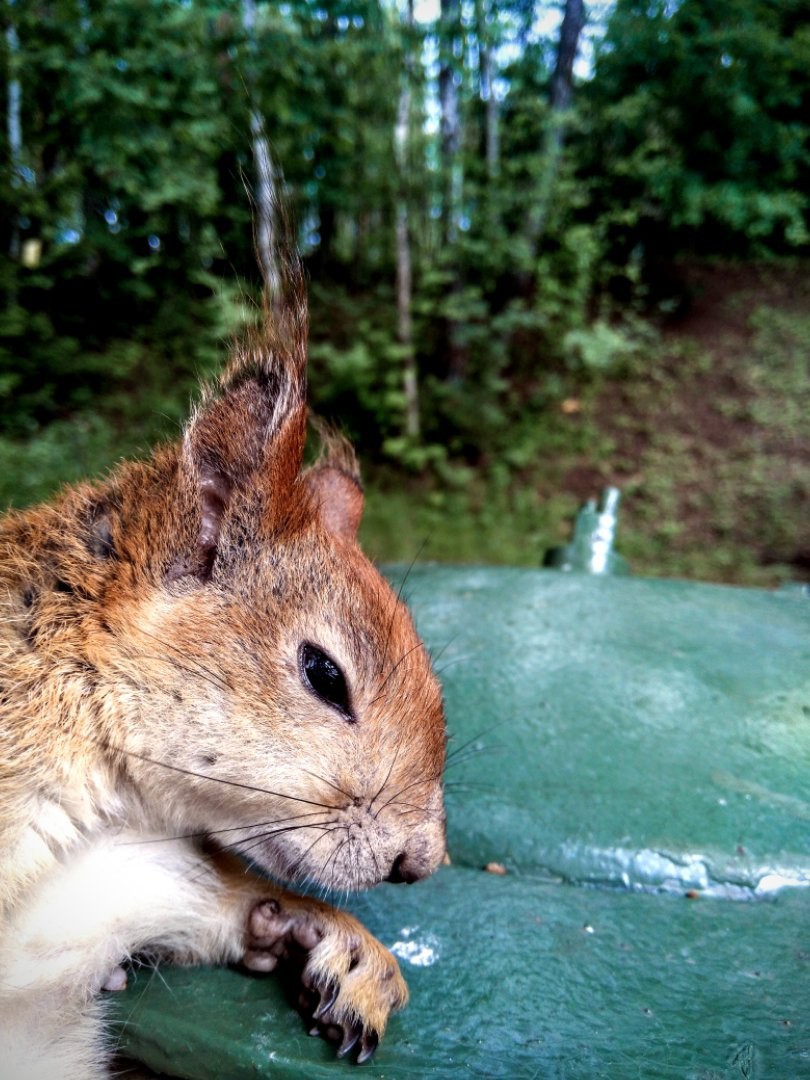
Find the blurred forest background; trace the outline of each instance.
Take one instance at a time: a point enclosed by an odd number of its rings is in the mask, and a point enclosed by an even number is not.
[[[361,448],[369,492],[364,543],[377,558],[440,558],[538,564],[544,549],[562,541],[578,503],[613,482],[625,492],[618,546],[639,572],[768,585],[810,577],[810,16],[807,0],[564,0],[287,0],[3,0],[2,171],[0,178],[0,505],[23,505],[177,432],[197,378],[216,371],[230,336],[251,316],[258,285],[247,182],[260,209],[263,193],[253,157],[267,135],[294,218],[311,282],[311,400],[319,414],[339,421]]]

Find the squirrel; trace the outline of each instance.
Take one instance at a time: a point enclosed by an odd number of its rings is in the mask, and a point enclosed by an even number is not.
[[[299,971],[314,1031],[340,1043],[336,1053],[367,1062],[408,992],[393,955],[351,915],[292,889],[299,884],[346,891],[425,878],[446,852],[442,787],[446,736],[441,690],[406,606],[361,551],[356,537],[364,503],[355,456],[342,437],[330,437],[316,463],[305,469],[307,308],[302,271],[295,263],[285,304],[233,350],[217,385],[204,389],[179,441],[158,448],[147,460],[123,462],[103,481],[71,487],[46,504],[0,518],[0,1074],[16,1080],[97,1080],[108,1075],[110,1050],[104,1034],[104,992],[126,986],[125,961],[142,953],[182,964],[236,963],[266,973],[281,963]]]

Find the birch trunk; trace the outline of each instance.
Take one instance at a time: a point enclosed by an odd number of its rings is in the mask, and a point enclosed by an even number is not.
[[[398,326],[398,339],[403,349],[403,389],[405,401],[404,429],[407,436],[416,439],[420,436],[420,415],[418,377],[413,345],[412,312],[412,274],[409,183],[407,170],[411,120],[412,72],[411,38],[413,26],[413,0],[407,0],[403,22],[405,30],[405,54],[394,136],[395,157],[398,174],[398,201],[396,218],[397,296]]]
[[[463,169],[461,157],[462,128],[456,75],[458,64],[457,51],[461,44],[461,0],[441,0],[439,95],[441,115],[440,134],[443,191],[443,238],[445,247],[451,251],[457,240],[462,210],[463,186]],[[445,321],[448,351],[448,381],[461,382],[467,377],[468,353],[460,335],[458,321],[449,316]],[[457,264],[452,267],[453,279],[448,292],[448,298],[452,306],[456,308],[464,286],[462,273]]]
[[[7,23],[6,37],[8,60],[7,97],[7,130],[11,167],[11,183],[16,187],[20,185],[23,147],[21,117],[22,94],[21,83],[17,75],[19,44],[19,37],[12,21],[13,7],[10,1],[7,5]],[[14,214],[11,224],[9,240],[9,256],[17,261],[20,256],[20,228],[17,214]]]
[[[484,151],[487,176],[490,181],[497,178],[499,170],[499,111],[498,102],[494,89],[494,66],[491,45],[487,23],[487,17],[492,11],[482,0],[476,0],[475,10],[478,38],[479,60],[479,87],[481,99],[484,103]]]
[[[280,302],[282,287],[282,276],[278,261],[277,234],[278,181],[270,151],[263,118],[256,101],[252,58],[256,50],[255,32],[256,10],[255,0],[242,0],[242,24],[247,40],[250,59],[245,71],[245,81],[250,103],[250,127],[252,151],[257,178],[254,186],[256,243],[258,257],[268,297],[272,305]]]
[[[440,104],[440,132],[442,168],[444,189],[443,198],[444,239],[447,244],[452,244],[456,237],[459,222],[463,177],[460,159],[461,131],[458,88],[456,84],[456,60],[455,53],[461,13],[459,0],[442,0],[441,7],[439,92]]]

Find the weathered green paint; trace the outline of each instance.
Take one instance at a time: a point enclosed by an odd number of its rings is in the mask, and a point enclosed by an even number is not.
[[[413,887],[383,886],[349,904],[383,941],[430,963],[401,962],[413,994],[364,1076],[408,1076],[790,1078],[810,1077],[810,608],[810,599],[799,590],[773,593],[671,582],[522,570],[425,568],[412,570],[405,588],[427,643],[438,653],[454,747],[472,741],[448,771],[449,843],[454,865]],[[319,1040],[309,1038],[275,982],[228,971],[163,970],[160,976],[140,976],[119,1002],[124,1050],[172,1076],[189,1078],[326,1077],[352,1067]],[[506,878],[481,871],[490,860],[506,864]]]

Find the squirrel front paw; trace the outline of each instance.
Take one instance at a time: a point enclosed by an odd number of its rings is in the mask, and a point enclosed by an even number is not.
[[[357,1048],[357,1063],[361,1064],[371,1059],[384,1032],[389,1015],[407,1004],[408,990],[392,954],[353,917],[314,901],[295,897],[290,902],[267,898],[254,906],[249,917],[244,965],[252,971],[272,971],[281,959],[299,955],[303,957],[301,1006],[313,1023],[310,1033],[339,1041],[338,1056],[343,1057]]]

